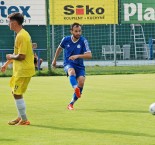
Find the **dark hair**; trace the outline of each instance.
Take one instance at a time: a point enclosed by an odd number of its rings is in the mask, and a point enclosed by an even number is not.
[[[18,21],[16,22],[20,25],[22,25],[24,21],[24,17],[23,14],[16,12],[11,14],[7,17],[11,20],[13,20]]]
[[[73,29],[73,27],[79,27],[80,25],[80,27],[82,26],[78,23],[73,23],[70,28],[72,31]]]

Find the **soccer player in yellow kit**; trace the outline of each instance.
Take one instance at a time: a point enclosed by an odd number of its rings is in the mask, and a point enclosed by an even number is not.
[[[13,73],[12,77],[10,81],[10,86],[12,89],[12,93],[14,97],[18,113],[18,115],[17,119],[13,120],[8,122],[9,125],[29,125],[30,123],[27,118],[26,111],[26,106],[23,98],[23,94],[26,90],[31,78],[35,73],[34,60],[34,56],[32,47],[32,43],[31,38],[29,34],[26,30],[23,29],[22,24],[24,20],[24,16],[22,14],[18,13],[13,13],[8,16],[9,21],[9,25],[10,29],[11,30],[15,31],[17,35],[16,36],[14,47],[14,53],[12,54],[7,54],[6,56],[7,60],[5,64],[2,66],[1,71],[4,72],[7,68],[9,64],[13,62]]]

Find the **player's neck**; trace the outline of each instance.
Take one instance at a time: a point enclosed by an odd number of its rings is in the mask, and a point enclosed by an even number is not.
[[[76,42],[80,39],[78,38],[79,39],[76,38],[72,35],[71,37],[73,42]]]
[[[16,28],[15,32],[18,33],[19,33],[22,28],[22,26],[20,26]]]

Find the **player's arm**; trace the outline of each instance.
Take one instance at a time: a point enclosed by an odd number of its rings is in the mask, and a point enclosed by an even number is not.
[[[16,54],[18,55],[12,54],[7,54],[6,56],[7,60],[13,60],[11,59],[20,61],[25,60],[25,57],[27,57],[23,54]]]
[[[87,52],[87,53],[77,55],[73,55],[69,57],[70,60],[74,60],[78,58],[87,59],[91,59],[92,57],[92,53],[91,52]]]
[[[63,49],[59,46],[56,51],[55,54],[54,58],[52,62],[52,66],[55,67],[56,67],[56,61],[60,54],[62,50]]]
[[[7,60],[1,68],[1,71],[4,72],[5,72],[9,64],[13,62],[13,60]]]

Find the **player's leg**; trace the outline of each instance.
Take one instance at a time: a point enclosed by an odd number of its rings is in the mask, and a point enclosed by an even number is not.
[[[82,94],[83,89],[85,80],[85,76],[81,76],[77,78],[78,84],[79,89],[80,87],[80,93]]]
[[[80,91],[80,96],[81,96],[84,84],[85,80],[85,70],[78,70],[77,72],[76,70],[77,77],[78,87]],[[73,110],[73,106],[74,104],[78,99],[77,95],[76,95],[74,92],[73,97],[69,105],[68,104],[68,108],[69,110]]]
[[[83,76],[81,76],[77,78],[78,83],[78,87],[80,90],[80,96],[82,93],[85,80],[85,77]],[[71,104],[73,105],[78,99],[78,98],[74,92],[73,97],[70,103]]]
[[[41,67],[41,65],[43,61],[44,60],[40,58],[39,60],[39,64]]]
[[[18,78],[12,77],[11,82],[10,80],[10,85],[12,88],[13,95],[15,100],[16,108],[17,106],[18,115],[17,119],[13,120],[8,123],[10,125],[16,125],[14,124],[23,125],[29,125],[30,123],[27,118],[26,113],[26,107],[25,102],[23,98],[23,95],[22,94],[26,91],[28,84],[30,80],[30,78]]]
[[[77,76],[76,74],[79,90],[80,88],[80,94],[81,96],[82,92],[85,80],[85,69],[77,69],[76,72]]]
[[[40,70],[42,70],[41,65],[43,61],[44,60],[40,58],[38,61],[37,66],[39,69]]]
[[[36,57],[34,57],[34,62],[35,68],[37,71],[38,67],[38,61]]]
[[[18,124],[19,125],[29,125],[30,123],[27,118],[26,111],[26,107],[25,102],[22,95],[18,95],[14,94],[14,96],[16,104],[17,109],[21,118],[21,119]]]
[[[71,85],[74,89],[75,93],[78,98],[80,97],[80,89],[78,87],[78,83],[76,79],[76,75],[74,67],[70,65],[67,65],[67,67],[66,65],[64,69],[65,71],[69,77],[70,83]]]

